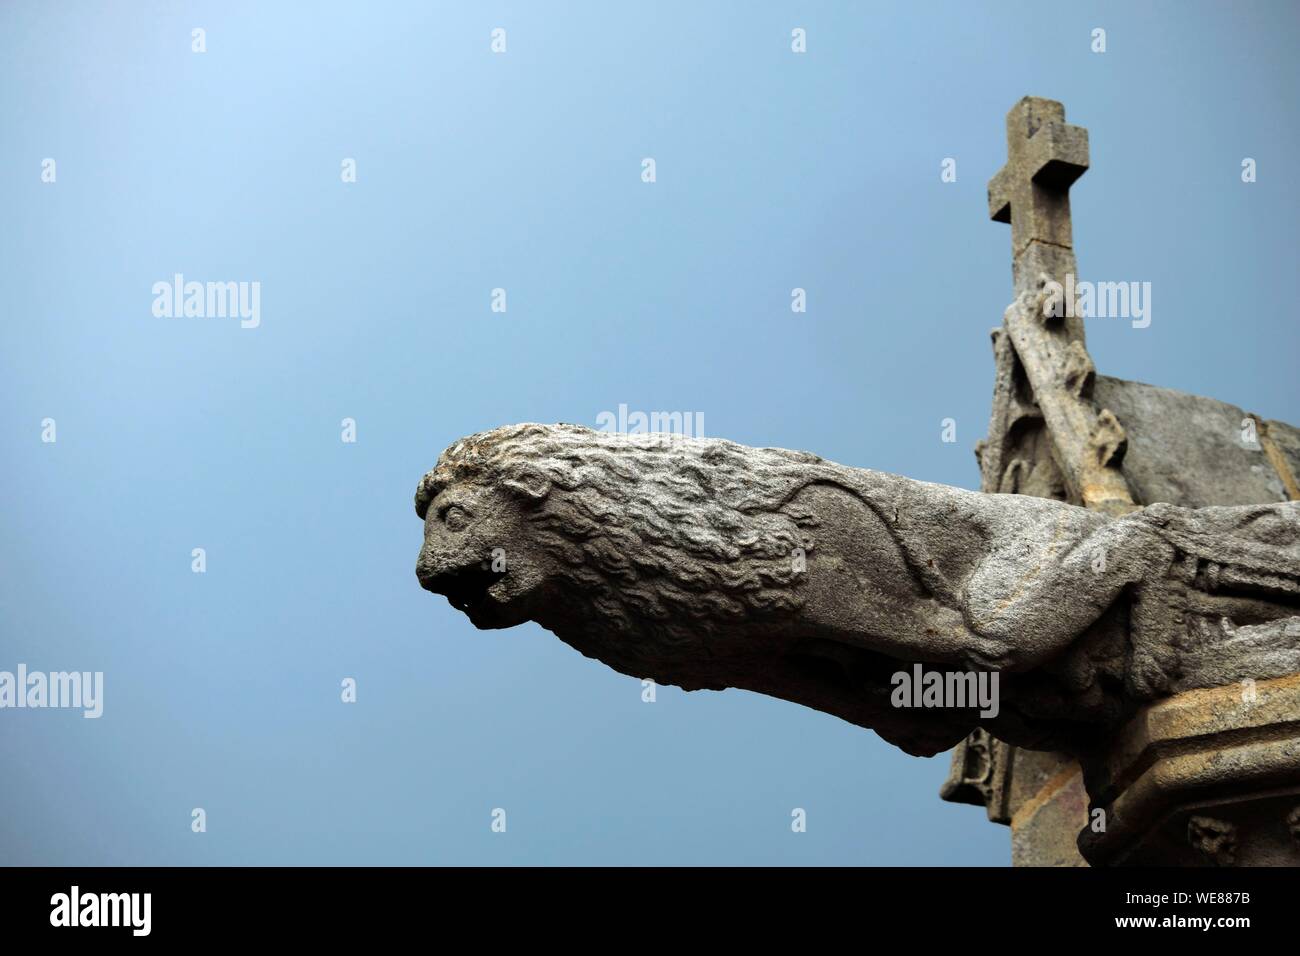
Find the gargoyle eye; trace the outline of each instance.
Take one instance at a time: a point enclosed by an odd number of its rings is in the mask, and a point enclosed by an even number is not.
[[[451,505],[443,510],[442,515],[443,521],[450,530],[455,531],[462,530],[469,525],[470,517],[469,513],[459,506],[455,505]]]

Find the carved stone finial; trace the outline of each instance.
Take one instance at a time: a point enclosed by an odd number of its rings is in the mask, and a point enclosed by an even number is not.
[[[1110,409],[1102,409],[1098,415],[1095,428],[1089,440],[1089,448],[1094,463],[1101,468],[1113,468],[1119,466],[1127,449],[1127,436],[1123,427]]]
[[[1237,827],[1233,823],[1206,816],[1191,816],[1188,821],[1188,839],[1191,845],[1215,866],[1230,866],[1234,864],[1238,843]]]
[[[1286,817],[1286,823],[1292,839],[1296,846],[1300,849],[1300,805],[1296,805]]]
[[[1075,340],[1070,342],[1066,352],[1066,363],[1063,377],[1066,386],[1076,398],[1087,399],[1091,398],[1096,375],[1095,367],[1082,342]]]

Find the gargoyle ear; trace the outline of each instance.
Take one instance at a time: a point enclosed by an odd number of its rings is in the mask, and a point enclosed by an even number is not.
[[[503,485],[524,499],[533,503],[540,503],[549,493],[551,486],[549,479],[539,472],[531,470],[521,471],[518,475],[503,479]]]

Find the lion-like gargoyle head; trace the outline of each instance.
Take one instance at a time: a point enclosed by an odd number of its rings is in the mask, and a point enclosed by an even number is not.
[[[468,437],[445,450],[435,468],[423,477],[416,494],[416,512],[425,522],[424,542],[417,563],[417,576],[423,588],[445,596],[452,605],[466,614],[479,629],[511,627],[530,619],[538,593],[549,576],[549,561],[532,547],[528,519],[539,515],[553,487],[545,475],[501,454],[504,448],[487,434]]]
[[[703,657],[735,650],[734,625],[794,611],[800,605],[790,554],[811,541],[799,526],[799,516],[775,510],[793,486],[789,467],[819,459],[793,452],[763,449],[769,467],[756,474],[754,452],[725,441],[604,433],[577,426],[525,424],[504,427],[465,438],[448,448],[417,488],[416,511],[425,522],[425,538],[416,569],[422,587],[445,596],[479,628],[502,628],[534,618],[582,651],[628,673],[645,674],[682,664],[688,672]]]

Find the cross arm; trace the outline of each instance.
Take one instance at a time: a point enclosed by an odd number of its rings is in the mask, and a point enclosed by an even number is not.
[[[1087,128],[1054,122],[1043,125],[1028,141],[1025,157],[1025,169],[1033,183],[1055,190],[1066,190],[1089,168],[1089,142]]]

